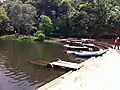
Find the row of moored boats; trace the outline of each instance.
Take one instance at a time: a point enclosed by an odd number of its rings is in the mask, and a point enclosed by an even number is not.
[[[62,40],[61,38],[61,42],[62,42],[66,43],[64,45],[64,49],[66,53],[73,54],[76,56],[80,57],[84,57],[87,58],[85,57],[99,56],[103,55],[105,53],[107,53],[105,52],[109,49],[102,49],[98,47],[98,46],[94,44],[95,40],[93,39],[79,39],[81,40],[73,39],[64,39]]]

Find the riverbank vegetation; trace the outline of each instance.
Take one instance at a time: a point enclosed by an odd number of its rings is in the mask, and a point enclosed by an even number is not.
[[[0,10],[0,32],[1,38],[5,38],[21,40],[26,40],[37,41],[35,40],[43,41],[47,37],[77,37],[82,38],[80,37],[99,38],[113,38],[118,35],[119,35],[120,31],[120,5],[117,1],[111,0],[13,0],[6,0],[6,1],[0,4],[1,5]],[[41,34],[37,35],[40,31]]]
[[[59,40],[55,38],[49,38],[45,37],[45,36],[41,31],[37,31],[33,36],[29,35],[30,36],[26,35],[28,36],[24,35],[20,35],[16,34],[6,35],[0,36],[0,39],[9,40],[16,40],[21,41],[34,42],[35,41],[47,43],[59,43]]]

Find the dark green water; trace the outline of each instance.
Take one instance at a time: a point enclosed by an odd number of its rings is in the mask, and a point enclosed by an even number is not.
[[[47,82],[48,82],[53,79],[65,73],[65,71],[60,69],[52,69],[41,66],[38,66],[30,64],[30,61],[33,60],[39,60],[50,61],[54,60],[59,57],[60,58],[66,60],[68,60],[69,59],[67,55],[64,52],[63,54],[63,49],[61,45],[53,44],[51,44],[29,43],[14,41],[0,40],[0,90],[34,90]]]

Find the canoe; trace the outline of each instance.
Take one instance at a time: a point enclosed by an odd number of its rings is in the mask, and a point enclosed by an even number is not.
[[[71,50],[72,51],[77,50],[81,50],[88,51],[90,49],[87,47],[82,45],[76,46],[74,46],[67,44],[64,45],[64,50]]]
[[[66,43],[67,39],[60,39],[61,44],[62,43]]]
[[[64,47],[69,48],[79,49],[83,48],[87,48],[89,47],[83,46],[70,46],[69,44],[65,44]]]
[[[94,42],[96,40],[94,39],[86,39],[82,38],[81,41],[84,42]]]
[[[96,45],[92,44],[83,44],[84,46],[91,47],[96,47]]]
[[[66,50],[64,52],[68,54],[73,54],[78,51],[74,51]]]
[[[87,57],[100,56],[107,52],[109,50],[101,50],[101,49],[98,51],[91,51],[93,52],[88,51],[76,52],[72,53],[76,56],[81,57]]]
[[[99,51],[100,49],[101,48],[93,44],[82,44],[85,46],[89,48],[90,49],[92,49],[92,51]]]

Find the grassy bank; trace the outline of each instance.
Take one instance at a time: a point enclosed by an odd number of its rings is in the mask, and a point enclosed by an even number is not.
[[[35,42],[48,43],[59,43],[58,39],[53,38],[55,39],[51,38],[46,38],[43,40],[39,40],[38,37],[32,36],[20,35],[16,35],[12,34],[14,35],[8,35],[0,36],[0,39],[9,40],[15,40],[29,42]]]

